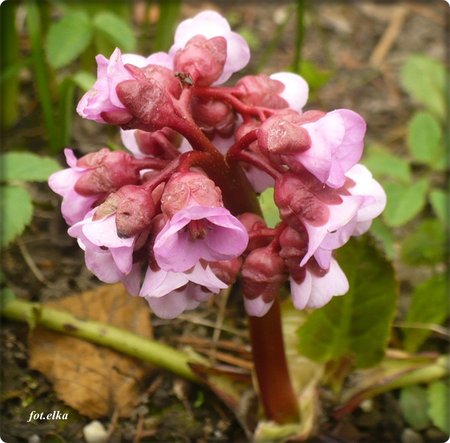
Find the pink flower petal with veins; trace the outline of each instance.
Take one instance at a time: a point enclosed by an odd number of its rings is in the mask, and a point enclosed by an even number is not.
[[[186,271],[191,268],[201,259],[212,261],[228,260],[242,254],[248,244],[248,235],[243,225],[223,207],[190,206],[183,209],[174,215],[166,224],[156,238],[154,246],[155,257],[159,266],[163,269],[179,272]],[[185,228],[192,220],[205,220],[209,222],[206,235],[203,239],[192,240],[189,233]]]
[[[348,291],[349,287],[348,281],[345,275],[335,259],[331,259],[330,267],[327,273],[323,276],[318,276],[307,269],[305,279],[300,283],[295,282],[293,278],[290,279],[292,297],[294,305],[297,309],[314,308],[318,308],[323,306],[330,301],[333,296],[343,295]]]

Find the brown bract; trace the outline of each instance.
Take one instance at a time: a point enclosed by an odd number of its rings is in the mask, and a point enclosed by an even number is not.
[[[140,392],[139,383],[152,372],[152,367],[132,358],[103,347],[95,345],[79,339],[38,327],[29,336],[30,368],[40,371],[51,381],[59,398],[83,415],[93,418],[111,415],[115,410],[121,416],[128,416],[134,407]],[[82,319],[92,320],[119,327],[145,337],[152,338],[152,328],[147,304],[143,299],[129,295],[121,284],[115,285],[103,285],[96,289],[67,297],[59,300],[45,303],[45,306],[66,311]]]

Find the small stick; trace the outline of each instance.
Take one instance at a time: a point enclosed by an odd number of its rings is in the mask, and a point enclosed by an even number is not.
[[[382,64],[384,59],[391,48],[400,32],[409,10],[407,7],[402,5],[394,10],[392,17],[388,26],[386,30],[379,41],[371,55],[369,62],[372,67],[379,68]]]

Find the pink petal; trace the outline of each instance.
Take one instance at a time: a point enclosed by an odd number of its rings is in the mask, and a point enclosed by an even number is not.
[[[167,294],[185,285],[189,280],[184,273],[176,273],[162,270],[154,271],[149,267],[148,267],[141,290],[139,294],[140,296],[156,298],[165,296]]]
[[[362,222],[371,220],[381,214],[385,207],[387,198],[384,190],[381,186],[372,176],[369,170],[364,166],[360,164],[356,164],[345,174],[355,182],[355,186],[349,188],[350,194],[370,197],[361,205],[361,209],[358,211],[357,218],[358,222]]]
[[[130,130],[126,130],[120,129],[120,132],[121,140],[124,146],[136,156],[137,158],[144,157],[143,153],[141,152],[137,143],[136,136],[136,130],[132,129]]]
[[[217,293],[220,289],[224,289],[229,286],[219,279],[218,279],[209,266],[204,267],[198,262],[193,269],[185,274],[190,281],[199,285],[208,288],[212,292]]]
[[[49,186],[52,190],[54,192],[64,197],[68,193],[73,189],[77,181],[83,173],[82,171],[77,171],[71,168],[68,168],[63,170],[55,172],[49,177],[48,182]]]
[[[328,205],[329,213],[329,220],[325,225],[319,226],[313,226],[304,221],[304,225],[308,233],[309,242],[308,243],[308,250],[301,262],[299,266],[304,266],[324,240],[327,234],[337,230],[348,224],[355,216],[361,204],[361,197],[355,196],[342,196],[342,203],[338,205]]]
[[[306,306],[313,308],[318,308],[323,306],[330,301],[333,296],[337,296],[344,295],[349,289],[349,284],[347,278],[335,259],[332,259],[328,273],[321,277],[312,275],[312,285],[311,296]]]
[[[177,317],[187,309],[188,305],[192,305],[191,300],[187,297],[186,291],[182,290],[183,291],[173,291],[159,298],[149,297],[145,297],[152,311],[159,317],[165,319],[172,319]]]
[[[62,202],[61,208],[61,212],[65,220],[68,225],[72,225],[81,221],[86,217],[87,213],[91,210],[97,199],[97,196],[93,196],[87,197],[79,195],[75,190],[70,190],[65,196]]]
[[[131,271],[126,275],[122,277],[122,281],[127,290],[130,294],[135,296],[139,295],[141,284],[141,263],[133,264]]]
[[[309,92],[309,87],[306,81],[300,76],[296,74],[289,72],[278,72],[280,73],[275,73],[269,76],[272,79],[277,80],[283,83],[285,87],[282,93],[279,95],[288,102],[290,108],[300,112],[305,105],[307,101]]]
[[[85,260],[87,268],[102,281],[106,283],[115,283],[121,280],[123,275],[120,271],[115,264],[111,254],[108,251],[104,252],[96,252],[89,248],[85,250]]]
[[[312,286],[312,279],[311,272],[307,271],[304,279],[301,283],[297,283],[291,276],[290,281],[291,293],[294,306],[298,309],[301,310],[305,309],[308,305],[309,300],[311,296]]]
[[[266,315],[273,303],[273,300],[269,303],[264,302],[261,295],[253,299],[249,299],[246,297],[244,297],[244,306],[246,311],[248,315],[258,317],[262,317]]]
[[[135,241],[136,237],[122,238],[118,237],[115,220],[115,215],[96,221],[86,220],[82,229],[85,236],[93,243],[99,246],[102,246],[110,248],[126,247],[131,248]]]
[[[110,248],[109,250],[118,268],[123,274],[127,274],[131,271],[133,262],[133,247],[117,247],[115,248]]]

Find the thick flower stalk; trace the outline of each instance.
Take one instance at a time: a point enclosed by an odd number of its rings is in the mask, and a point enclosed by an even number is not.
[[[279,291],[284,286],[290,286],[293,302],[298,309],[321,307],[333,297],[345,294],[350,286],[333,253],[352,237],[363,234],[385,206],[386,194],[366,168],[359,163],[363,150],[366,125],[363,118],[351,110],[339,109],[328,112],[303,109],[307,102],[308,86],[300,76],[288,72],[244,76],[233,86],[220,86],[249,62],[250,52],[245,40],[231,30],[227,21],[216,12],[206,11],[179,24],[171,50],[144,57],[136,54],[123,54],[117,48],[110,57],[97,56],[97,81],[78,103],[77,112],[84,118],[120,127],[122,142],[129,152],[104,149],[77,159],[70,148],[66,150],[68,169],[52,174],[49,186],[63,197],[62,214],[85,254],[86,266],[101,280],[109,283],[122,281],[131,294],[145,298],[155,315],[169,319],[197,306],[241,278],[245,308],[249,316],[256,370],[264,405],[269,418],[281,422],[296,419],[297,407],[290,383],[282,343],[278,304]],[[271,229],[262,220],[256,196],[269,186],[274,186],[274,203],[279,209],[281,222]]]

